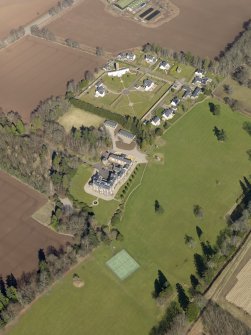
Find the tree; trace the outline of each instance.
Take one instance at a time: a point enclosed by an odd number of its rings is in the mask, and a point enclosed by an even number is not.
[[[6,281],[6,283],[8,287],[12,287],[17,288],[17,281],[13,274],[11,272],[11,274],[7,276]]]
[[[190,280],[192,288],[193,288],[195,291],[198,285],[199,285],[199,281],[195,275],[191,274],[190,276]]]
[[[243,128],[251,137],[251,122],[247,121],[243,123]]]
[[[84,79],[88,81],[92,81],[94,78],[94,76],[92,72],[88,70],[86,70],[84,74]]]
[[[201,255],[196,253],[195,255],[194,253],[194,261],[197,273],[198,274],[200,278],[204,277],[205,273],[207,269],[206,263],[205,262],[202,256]]]
[[[229,85],[228,84],[224,84],[223,87],[225,93],[229,95],[231,95],[233,92],[233,88]]]
[[[207,241],[206,243],[202,242],[201,241],[201,245],[202,251],[204,255],[207,259],[208,260],[215,254],[215,250],[211,247],[210,243]]]
[[[199,237],[201,237],[203,233],[202,229],[198,226],[196,226],[196,232],[199,239],[201,238]]]
[[[188,297],[185,292],[184,289],[181,284],[177,283],[176,286],[176,288],[178,296],[178,300],[181,307],[184,311],[186,311],[190,302]]]
[[[160,286],[162,290],[166,289],[170,284],[167,279],[166,277],[161,270],[158,270],[158,279]]]
[[[247,154],[250,161],[251,159],[251,149],[247,150]]]
[[[193,208],[193,212],[195,216],[200,218],[203,217],[204,213],[203,212],[202,206],[201,208],[198,204],[196,205],[194,205]]]
[[[190,322],[194,321],[197,317],[200,311],[200,310],[196,303],[192,302],[194,303],[190,303],[187,309],[186,314],[187,317]]]
[[[96,49],[96,55],[99,56],[103,56],[104,55],[104,51],[102,47],[97,46]]]
[[[190,236],[186,234],[184,237],[185,243],[187,245],[192,248],[193,246],[194,248],[195,243],[193,237]]]
[[[216,135],[217,140],[222,142],[225,141],[226,137],[225,131],[222,129],[220,129],[215,126],[213,130],[215,137]]]
[[[214,116],[219,115],[221,110],[221,106],[219,104],[215,104],[211,102],[209,102],[209,107],[210,111]]]
[[[164,211],[158,200],[155,200],[154,206],[155,212],[156,213],[162,214]]]

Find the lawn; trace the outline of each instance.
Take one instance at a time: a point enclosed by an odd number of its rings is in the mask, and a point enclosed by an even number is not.
[[[74,107],[70,107],[69,111],[65,113],[62,117],[60,117],[58,121],[65,129],[68,133],[70,131],[72,127],[80,128],[83,125],[87,127],[94,126],[94,127],[98,127],[103,123],[104,119],[91,113],[82,110]]]
[[[84,186],[91,176],[93,172],[93,168],[82,165],[79,168],[77,172],[71,181],[70,190],[71,195],[77,200],[87,203],[90,206],[95,199],[97,199],[93,196],[88,194],[84,191]],[[99,198],[99,203],[97,206],[93,206],[92,209],[96,217],[99,224],[107,224],[117,207],[119,203],[116,201],[106,201]]]
[[[122,95],[112,106],[115,111],[120,114],[127,115],[127,114],[136,116],[140,118],[155,104],[171,85],[167,84],[163,84],[163,82],[156,82],[157,86],[154,90],[150,92],[132,91],[127,95]]]
[[[180,79],[185,78],[186,80],[187,81],[191,80],[193,75],[195,71],[195,69],[191,66],[183,64],[175,64],[170,70],[169,74],[176,79]],[[176,70],[178,66],[181,70],[181,71],[179,74]]]
[[[172,285],[179,282],[188,288],[190,274],[194,273],[193,254],[201,250],[195,230],[197,225],[201,227],[204,239],[213,243],[218,233],[225,225],[224,215],[233,205],[241,191],[239,180],[250,174],[250,164],[245,151],[250,148],[250,138],[242,128],[242,124],[247,118],[231,110],[223,104],[220,116],[213,116],[209,111],[207,100],[186,114],[167,130],[155,150],[163,159],[162,164],[150,159],[144,175],[142,185],[132,194],[127,203],[124,217],[119,227],[124,237],[124,242],[113,242],[111,246],[102,246],[97,249],[88,261],[82,264],[75,270],[85,282],[85,287],[78,289],[72,286],[72,274],[68,275],[42,298],[24,315],[10,333],[12,335],[24,335],[29,334],[44,335],[89,334],[102,335],[129,334],[146,335],[151,327],[160,318],[160,312],[151,297],[151,293],[158,269],[162,270]],[[105,264],[114,254],[124,248],[139,265],[138,270],[122,282]],[[214,126],[225,129],[227,140],[222,143],[218,142],[213,133]],[[192,235],[197,243],[194,250],[184,244],[184,234]],[[204,217],[200,219],[193,216],[193,207],[197,203],[203,208]],[[159,201],[164,210],[163,214],[156,214],[154,210],[155,199]],[[107,215],[105,208],[102,214]]]

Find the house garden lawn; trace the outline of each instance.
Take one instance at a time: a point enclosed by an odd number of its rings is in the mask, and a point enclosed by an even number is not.
[[[250,137],[242,128],[242,124],[247,118],[230,110],[227,106],[222,105],[220,116],[214,116],[209,112],[208,99],[186,114],[167,130],[156,146],[156,153],[164,157],[161,164],[150,157],[143,179],[142,185],[132,194],[127,203],[124,216],[119,228],[124,236],[124,242],[114,242],[109,246],[104,245],[98,248],[89,259],[74,270],[86,284],[81,290],[72,286],[72,274],[68,275],[51,290],[34,304],[30,310],[22,316],[19,322],[10,333],[10,335],[23,335],[36,333],[36,335],[65,335],[71,333],[75,335],[85,334],[106,335],[147,334],[149,330],[160,318],[160,312],[151,296],[154,281],[159,269],[164,273],[173,286],[178,282],[188,288],[190,274],[195,272],[193,262],[193,254],[201,251],[195,228],[197,224],[203,231],[203,239],[213,243],[220,230],[226,226],[224,217],[233,205],[241,192],[239,180],[250,174],[250,162],[245,152],[250,148]],[[124,248],[139,265],[139,269],[124,281],[120,281],[112,271],[105,264],[112,256]],[[213,133],[214,126],[225,129],[227,140],[222,143],[217,141]],[[196,242],[195,248],[191,249],[184,244],[184,234],[192,235]],[[200,219],[193,216],[193,207],[197,203],[203,208],[204,217]],[[156,214],[154,210],[155,199],[159,201],[164,210],[163,214]],[[107,215],[105,208],[103,214]]]
[[[180,79],[185,78],[187,82],[191,80],[193,75],[195,71],[195,68],[191,66],[179,63],[176,63],[170,70],[169,72],[170,76],[171,76],[176,79]],[[179,74],[176,70],[178,66],[181,70],[181,71]]]
[[[77,201],[83,202],[89,205],[91,205],[94,200],[97,198],[89,194],[84,191],[84,186],[91,176],[93,172],[93,168],[83,165],[78,168],[78,170],[73,178],[72,177],[70,188],[70,192],[74,199],[79,200]],[[119,204],[118,202],[114,200],[110,201],[106,201],[102,199],[98,199],[99,204],[96,206],[92,206],[92,209],[98,222],[101,224],[107,224]]]

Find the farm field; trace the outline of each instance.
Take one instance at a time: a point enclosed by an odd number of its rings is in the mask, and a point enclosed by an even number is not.
[[[20,26],[24,26],[43,14],[56,4],[58,0],[0,0],[0,38],[4,38],[11,31],[9,30],[17,28]]]
[[[155,28],[148,28],[117,15],[112,15],[109,11],[105,9],[105,5],[99,0],[85,0],[83,3],[73,9],[57,20],[49,24],[47,27],[57,35],[65,38],[69,37],[92,47],[101,46],[107,51],[116,53],[122,50],[140,46],[150,41],[175,50],[179,50],[190,51],[201,56],[215,57],[242,29],[242,23],[250,18],[251,4],[249,0],[220,0],[204,1],[202,5],[200,0],[173,0],[173,3],[180,8],[180,14],[174,19],[167,23]],[[224,25],[222,25],[222,13],[224,13]],[[228,10],[224,11],[227,5]],[[210,22],[214,22],[213,26]]]
[[[20,320],[9,335],[24,335],[36,331],[36,335],[69,334],[79,335],[84,332],[99,335],[118,334],[122,335],[131,334],[145,335],[160,317],[160,312],[151,296],[154,281],[160,268],[173,286],[178,282],[188,287],[190,274],[194,273],[193,254],[201,251],[195,228],[198,224],[203,232],[203,239],[214,243],[216,236],[226,223],[224,217],[242,191],[238,182],[245,176],[249,176],[250,166],[246,153],[249,148],[249,137],[241,126],[247,118],[230,110],[227,106],[222,105],[220,116],[214,116],[210,113],[207,100],[193,109],[168,130],[159,142],[156,154],[163,156],[163,162],[160,163],[151,158],[146,169],[142,184],[128,200],[124,216],[119,228],[126,239],[121,242],[114,242],[109,246],[100,246],[89,259],[75,270],[85,282],[84,289],[75,289],[72,284],[72,274],[68,275],[55,286],[50,292],[37,302],[33,306]],[[139,265],[138,270],[125,280],[121,282],[105,264],[113,255],[124,248]],[[212,131],[214,126],[225,129],[228,139],[222,144],[217,141]],[[184,234],[192,235],[196,242],[195,249],[190,249],[184,242]],[[203,218],[196,218],[193,213],[193,204],[198,204],[203,208],[204,214]],[[163,214],[155,214],[154,209],[155,200],[159,201],[164,210]],[[60,320],[55,328],[54,320]],[[67,305],[64,303],[67,295]]]
[[[99,65],[103,64],[102,57],[100,58],[75,50],[32,37],[28,37],[19,41],[13,45],[0,51],[0,61],[1,65],[0,76],[0,92],[1,106],[5,112],[12,110],[17,111],[21,114],[25,121],[28,121],[31,111],[36,108],[40,101],[46,99],[52,95],[61,95],[65,93],[66,87],[66,82],[71,79],[79,80],[83,78],[85,70],[92,70]]]
[[[62,117],[60,117],[58,121],[65,129],[68,133],[73,127],[79,128],[83,125],[86,127],[95,126],[93,127],[98,127],[103,123],[104,119],[100,117],[72,106]]]
[[[0,250],[0,266],[2,275],[6,275],[12,272],[15,276],[19,276],[24,271],[29,271],[37,269],[38,259],[38,251],[41,247],[45,249],[49,246],[59,247],[71,239],[55,233],[51,230],[43,226],[30,217],[31,215],[43,205],[47,202],[46,198],[37,192],[1,171],[0,172],[0,186],[1,190],[0,199],[0,223],[1,227]]]

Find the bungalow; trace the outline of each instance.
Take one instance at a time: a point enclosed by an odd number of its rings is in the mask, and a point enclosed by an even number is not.
[[[143,82],[143,88],[145,91],[149,91],[153,90],[153,89],[155,85],[153,81],[149,79],[145,79]]]
[[[171,66],[170,65],[169,63],[165,61],[161,61],[159,67],[161,70],[169,70]]]
[[[170,108],[166,109],[165,109],[162,114],[162,119],[165,120],[169,120],[173,118],[175,114],[174,110]]]
[[[151,121],[151,124],[154,126],[159,126],[161,122],[160,118],[158,116],[154,116]]]
[[[98,82],[96,85],[95,92],[95,97],[104,97],[106,94],[105,88],[102,82]]]
[[[114,121],[110,120],[106,120],[104,123],[105,126],[109,128],[115,129],[117,127],[118,123]]]
[[[180,101],[181,100],[177,97],[174,97],[171,101],[171,106],[175,107],[175,108],[179,105]]]
[[[147,54],[144,58],[147,63],[153,65],[151,64],[155,64],[157,62],[157,58],[154,56]]]
[[[119,78],[123,76],[125,74],[130,72],[129,68],[123,68],[121,69],[110,71],[107,73],[109,77],[119,77]]]
[[[136,136],[129,132],[125,130],[121,129],[120,131],[119,129],[118,136],[118,137],[122,139],[125,143],[129,144],[132,143],[132,142],[135,138]]]
[[[199,97],[199,96],[202,92],[201,88],[197,87],[196,87],[192,93],[191,98],[191,99],[195,99]]]

